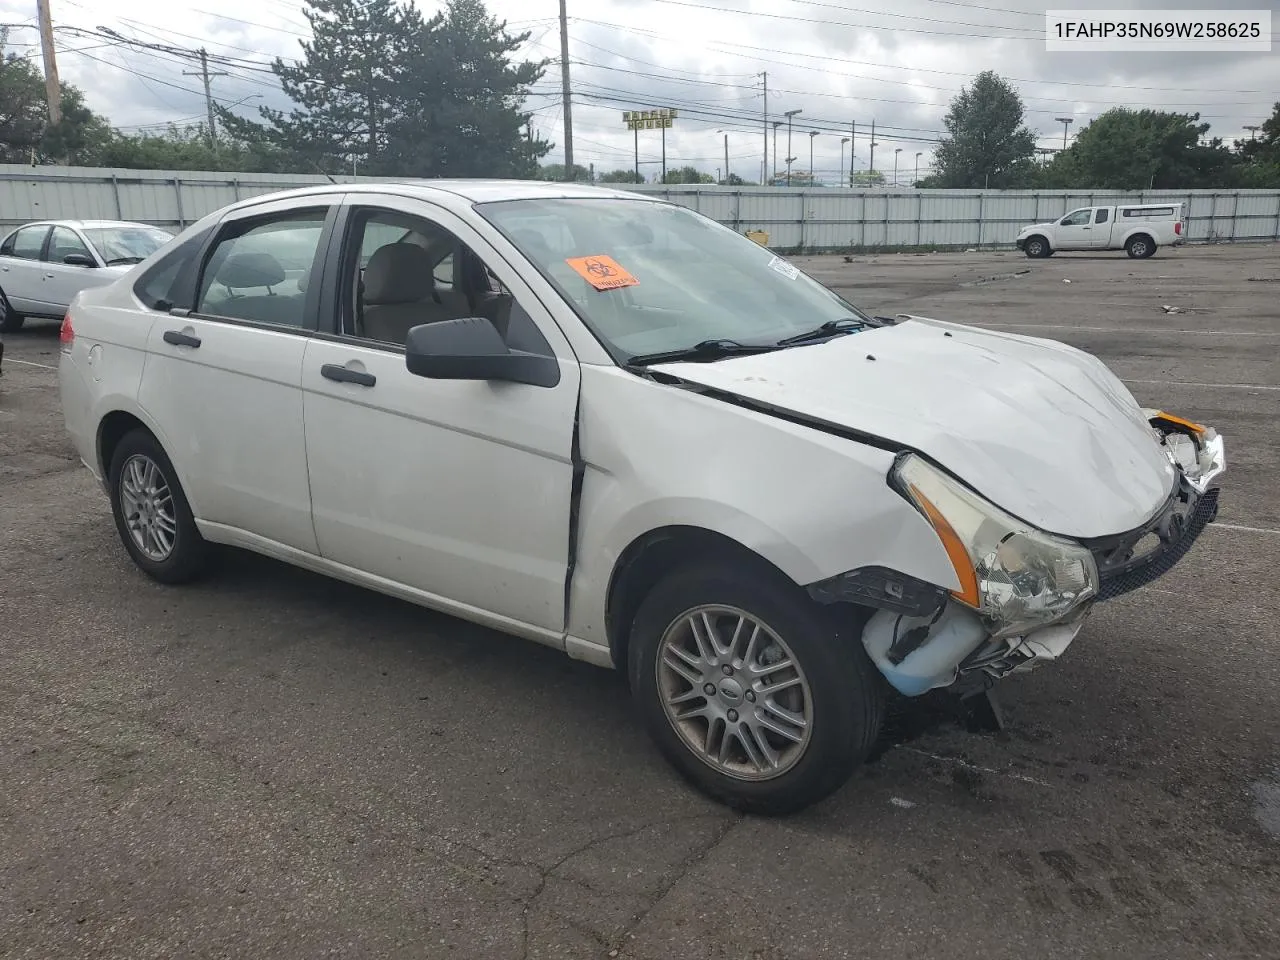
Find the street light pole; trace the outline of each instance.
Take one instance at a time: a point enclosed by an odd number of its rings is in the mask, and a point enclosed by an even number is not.
[[[896,148],[894,152],[894,175],[893,184],[895,188],[898,186],[898,169],[899,155],[902,151],[902,148]]]
[[[818,135],[818,131],[810,131],[810,166],[809,170],[810,180],[810,186],[814,186],[814,139]]]
[[[852,138],[841,138],[841,153],[840,176],[839,184],[843,185],[844,179],[844,144],[850,142]],[[850,158],[850,170],[852,170],[852,155]]]
[[[724,168],[725,172],[725,182],[727,186],[730,181],[728,137],[727,132],[724,135],[724,158],[725,164]]]
[[[1074,122],[1074,118],[1070,117],[1055,117],[1057,122],[1063,123],[1064,127],[1063,142],[1063,150],[1067,150],[1068,134],[1069,126]]]
[[[799,109],[785,112],[788,129],[786,166],[787,164],[786,185],[791,187],[791,165],[795,158],[791,154],[792,138],[792,118],[803,111]]]
[[[919,160],[923,153],[918,151],[915,155],[915,174],[912,186],[918,189],[919,179]]]

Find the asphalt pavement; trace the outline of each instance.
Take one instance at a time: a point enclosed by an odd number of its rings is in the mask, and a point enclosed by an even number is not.
[[[0,419],[0,958],[607,958],[839,958],[1280,958],[1280,254],[1272,244],[1172,249],[1144,262],[1109,253],[1030,261],[1013,252],[800,258],[804,268],[877,314],[911,312],[1065,341],[1100,355],[1143,402],[1220,427],[1230,460],[1219,520],[1164,580],[1099,607],[1062,662],[1003,685],[1007,730],[975,735],[936,715],[899,714],[878,756],[829,801],[785,821],[740,817],[692,792],[661,760],[638,726],[619,678],[540,647],[247,554],[225,552],[211,577],[183,589],[155,585],[132,566],[116,538],[106,501],[63,437],[56,385],[57,324],[6,335]]]

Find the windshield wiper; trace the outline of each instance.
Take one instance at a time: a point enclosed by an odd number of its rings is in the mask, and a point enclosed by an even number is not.
[[[776,349],[774,344],[745,344],[729,339],[708,339],[689,347],[667,351],[633,356],[626,361],[626,366],[642,366],[647,364],[688,360],[713,360],[731,356],[763,353]]]
[[[126,264],[135,264],[141,262],[143,258],[135,256],[125,257],[116,258],[106,261],[106,266]]]
[[[783,347],[807,343],[827,339],[842,334],[868,328],[873,325],[865,321],[854,317],[846,317],[825,322],[815,329],[787,337],[777,341],[777,346]]]

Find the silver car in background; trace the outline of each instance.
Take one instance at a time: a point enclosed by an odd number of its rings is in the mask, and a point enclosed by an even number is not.
[[[10,232],[0,243],[0,331],[11,332],[20,329],[28,316],[61,320],[74,297],[83,289],[105,285],[127,272],[172,238],[172,233],[161,228],[137,222],[98,220],[92,221],[62,220],[27,223]]]

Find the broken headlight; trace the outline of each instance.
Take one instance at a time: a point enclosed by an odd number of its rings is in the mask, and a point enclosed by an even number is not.
[[[892,472],[898,488],[932,524],[955,570],[960,586],[951,595],[978,611],[996,637],[1016,636],[1065,616],[1098,592],[1098,572],[1091,553],[1078,543],[1037,530],[1021,522],[916,455],[902,456]]]

